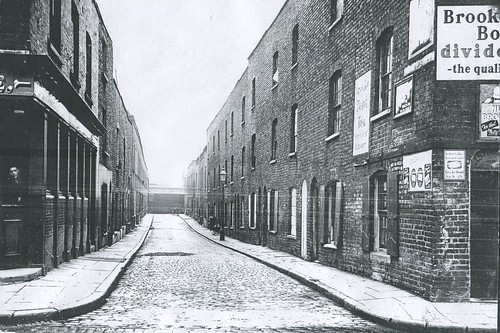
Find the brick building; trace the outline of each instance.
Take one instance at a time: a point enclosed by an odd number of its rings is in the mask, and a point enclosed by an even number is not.
[[[0,195],[0,268],[43,266],[48,271],[63,262],[108,245],[124,232],[123,225],[134,226],[138,216],[146,213],[148,177],[137,127],[123,105],[113,76],[112,45],[96,3],[90,0],[70,1],[53,0],[27,1],[10,0],[0,2]],[[118,191],[124,193],[118,205],[112,197]],[[110,156],[110,152],[119,152],[116,156]],[[116,134],[116,128],[120,128],[122,132]]]
[[[490,64],[479,77],[467,76],[467,66],[445,65],[444,60],[467,61],[470,51],[498,62],[500,55],[498,38],[498,1],[436,1],[288,0],[247,60],[248,66],[207,130],[206,181],[195,193],[203,193],[206,188],[208,214],[223,218],[225,212],[226,234],[243,241],[288,252],[297,256],[399,286],[433,301],[467,301],[472,298],[496,299],[498,273],[499,145],[500,65]],[[472,19],[486,26],[475,32],[478,44],[468,44],[464,54],[449,38],[457,34],[439,35],[438,29],[447,30],[451,24],[468,23],[454,28],[469,32]],[[228,175],[224,200],[218,174],[225,169]]]

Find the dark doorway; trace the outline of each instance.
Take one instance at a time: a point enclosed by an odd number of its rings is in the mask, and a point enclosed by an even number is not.
[[[470,254],[471,284],[471,298],[492,299],[497,299],[498,287],[497,281],[498,277],[499,244],[498,246],[499,234],[499,185],[498,156],[494,150],[490,154],[480,151],[473,159],[471,165],[470,194]]]

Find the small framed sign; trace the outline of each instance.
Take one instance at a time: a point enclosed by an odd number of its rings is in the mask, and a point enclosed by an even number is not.
[[[444,180],[465,180],[466,174],[466,169],[465,164],[466,166],[465,151],[463,150],[444,150]]]
[[[414,77],[410,76],[396,83],[395,88],[395,99],[394,118],[396,118],[412,112],[413,110],[413,78]]]

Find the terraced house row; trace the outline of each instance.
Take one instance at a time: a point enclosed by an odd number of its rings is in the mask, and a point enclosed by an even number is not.
[[[138,129],[134,119],[125,107],[113,75],[113,46],[95,0],[7,0],[0,3],[0,268],[39,267],[49,270],[71,259],[111,244],[135,227],[147,209],[148,174]]]
[[[395,0],[381,1],[351,0],[288,0],[248,58],[248,66],[207,130],[207,144],[203,153],[192,162],[186,174],[187,211],[202,222],[212,215],[226,224],[226,235],[250,243],[284,251],[306,259],[396,285],[433,301],[462,301],[497,298],[498,256],[500,76],[499,72],[498,1]],[[221,183],[219,175],[223,169],[227,174],[227,183]]]

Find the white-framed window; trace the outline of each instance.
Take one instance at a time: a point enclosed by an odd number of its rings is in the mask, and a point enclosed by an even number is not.
[[[278,144],[277,139],[277,118],[275,118],[272,123],[271,134],[271,161],[272,161],[276,160],[277,156],[277,148]]]
[[[279,198],[278,191],[274,190],[272,190],[268,192],[268,198],[269,210],[268,208],[269,216],[269,230],[272,231],[277,232],[278,216],[279,216],[278,211],[279,206],[278,199]]]
[[[272,87],[274,87],[278,84],[279,78],[278,63],[279,59],[279,55],[278,51],[276,51],[273,56],[273,60],[272,77]]]
[[[325,235],[324,243],[332,245],[333,249],[339,247],[341,239],[342,200],[343,190],[343,184],[340,182],[330,182],[325,188],[325,206],[326,210],[325,219],[325,229],[327,232]]]
[[[393,84],[393,77],[392,73],[393,69],[393,32],[392,27],[387,29],[382,33],[377,42],[377,52],[378,66],[377,70],[378,82],[378,107],[375,109],[377,114],[392,108]]]
[[[387,174],[382,174],[374,178],[373,212],[374,232],[374,250],[376,251],[385,250],[387,247]]]
[[[329,83],[329,104],[328,127],[328,134],[329,136],[340,132],[340,114],[342,98],[342,72],[337,69],[331,77]]]

